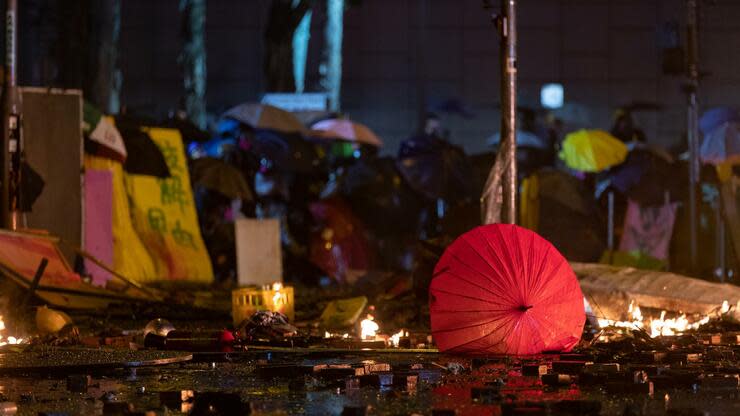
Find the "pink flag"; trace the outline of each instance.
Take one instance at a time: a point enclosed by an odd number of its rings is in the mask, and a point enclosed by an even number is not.
[[[87,169],[85,173],[85,241],[85,250],[107,265],[113,266],[114,255],[112,220],[112,206],[113,200],[112,191],[112,172],[104,170]],[[102,286],[112,277],[109,273],[88,260],[85,260],[85,267],[92,277],[94,284]]]
[[[624,230],[619,249],[626,252],[637,251],[644,253],[661,260],[667,260],[670,242],[676,217],[677,203],[670,203],[654,207],[643,207],[633,200],[629,200],[624,225]]]

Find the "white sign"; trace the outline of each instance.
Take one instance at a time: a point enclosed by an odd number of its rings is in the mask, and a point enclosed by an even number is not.
[[[328,96],[324,93],[266,93],[263,97],[261,103],[268,104],[282,109],[288,111],[326,111],[328,107]]]
[[[282,256],[280,236],[280,222],[276,219],[253,219],[246,218],[236,220],[235,224],[236,230],[236,247],[238,282],[240,287],[254,285],[258,286],[267,285],[277,282],[282,282]]]

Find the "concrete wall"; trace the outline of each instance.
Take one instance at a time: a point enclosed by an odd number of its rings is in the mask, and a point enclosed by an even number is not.
[[[473,152],[486,149],[485,139],[498,129],[498,38],[479,0],[426,0],[425,13],[419,0],[365,0],[363,5],[346,11],[342,103],[347,114],[371,127],[387,141],[386,152],[395,154],[399,142],[416,129],[420,84],[425,86],[427,100],[458,96],[476,110],[476,120],[447,119],[454,140]],[[654,101],[664,105],[663,111],[640,113],[636,118],[650,141],[667,146],[679,146],[684,128],[685,99],[681,89],[682,79],[662,74],[659,31],[667,21],[685,22],[683,0],[521,0],[520,5],[520,103],[536,107],[542,83],[559,82],[565,85],[566,100],[572,110],[565,115],[589,127],[608,128],[614,108],[632,100]],[[161,115],[177,104],[182,82],[176,60],[179,49],[179,17],[176,0],[127,0],[123,2],[122,36],[123,101],[132,108]],[[208,108],[215,113],[240,102],[259,99],[262,92],[262,33],[269,0],[212,0],[208,2],[207,30],[208,66]],[[701,97],[703,107],[740,103],[740,0],[720,0],[702,12],[702,70],[712,73],[704,81]],[[308,89],[316,89],[324,18],[320,9],[313,17],[307,80]],[[427,47],[420,62],[420,38]],[[426,22],[423,37],[419,32],[422,20]]]

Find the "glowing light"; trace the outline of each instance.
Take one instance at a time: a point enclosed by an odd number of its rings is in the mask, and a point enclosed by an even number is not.
[[[629,320],[625,321],[617,321],[606,319],[598,319],[599,326],[602,328],[610,327],[614,328],[637,329],[644,329],[649,330],[650,337],[679,335],[689,330],[694,330],[706,324],[710,321],[711,317],[707,315],[694,322],[690,321],[686,314],[682,314],[674,318],[666,318],[667,312],[663,310],[658,318],[645,318],[642,314],[640,307],[631,300],[628,310]],[[729,305],[725,302],[720,309],[721,313],[726,313],[729,309]]]
[[[2,316],[0,316],[0,346],[9,345],[15,345],[24,343],[24,340],[21,338],[17,338],[13,336],[8,336],[6,339],[3,333],[6,328],[4,321]]]
[[[553,109],[557,109],[562,107],[564,103],[564,89],[562,84],[550,83],[542,86],[540,94],[540,98],[541,104],[544,108]]]
[[[274,282],[272,286],[272,290],[275,291],[275,292],[272,299],[275,306],[279,305],[282,297],[282,295],[280,292],[283,288],[283,287],[282,283],[278,282]]]
[[[725,314],[729,312],[730,308],[729,302],[726,300],[724,300],[722,305],[720,311],[721,314]]]
[[[650,323],[650,331],[651,337],[677,335],[689,330],[697,329],[701,326],[709,322],[710,318],[709,316],[705,316],[697,322],[690,323],[685,314],[683,314],[677,318],[665,319],[666,311],[662,311],[659,319],[653,319]]]
[[[622,328],[635,329],[640,329],[644,327],[643,317],[640,308],[631,301],[628,309],[628,313],[631,319],[630,321],[617,321],[606,319],[598,319],[599,325],[601,328],[610,327]]]
[[[379,329],[379,325],[374,321],[374,317],[372,315],[368,314],[366,319],[362,320],[360,324],[361,334],[361,339],[374,339]]]
[[[393,335],[389,338],[389,340],[392,346],[397,347],[399,346],[400,342],[400,338],[408,336],[408,332],[402,330],[397,333]]]

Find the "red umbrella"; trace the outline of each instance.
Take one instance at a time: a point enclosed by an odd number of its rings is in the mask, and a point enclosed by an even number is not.
[[[449,246],[436,266],[430,289],[430,306],[432,333],[440,351],[468,353],[536,354],[546,351],[567,351],[573,348],[580,339],[585,319],[583,296],[575,274],[563,256],[547,241],[532,231],[514,225],[494,224],[479,227],[464,234]]]

